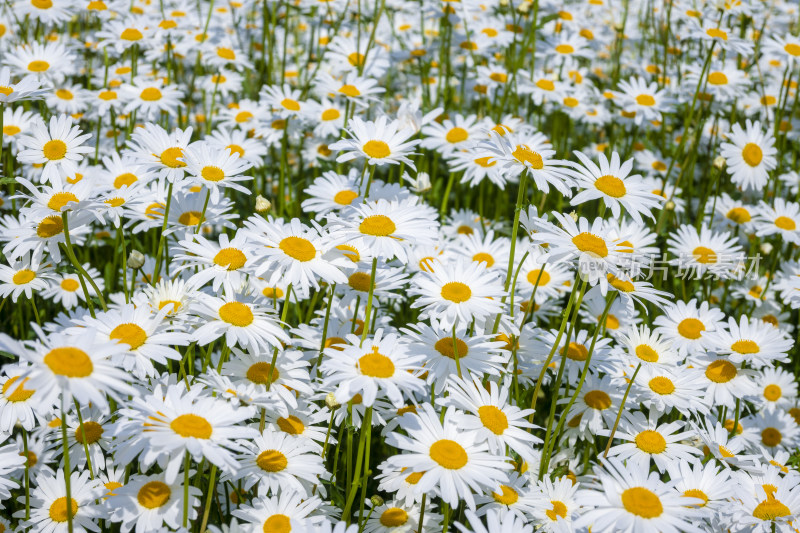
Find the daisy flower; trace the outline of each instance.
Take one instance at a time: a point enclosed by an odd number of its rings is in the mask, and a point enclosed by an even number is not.
[[[395,432],[390,434],[386,440],[389,445],[406,452],[389,457],[388,462],[396,468],[408,468],[412,472],[424,472],[416,485],[416,489],[423,493],[437,487],[443,500],[454,507],[462,499],[470,510],[475,508],[474,492],[482,492],[486,489],[496,489],[498,485],[509,481],[507,471],[513,467],[505,459],[488,452],[488,442],[480,443],[477,432],[460,430],[459,419],[464,415],[452,409],[447,410],[442,421],[430,405],[424,404],[421,411],[416,414],[407,422],[401,420],[401,426],[408,435]]]
[[[673,348],[683,355],[709,349],[712,345],[708,337],[709,333],[725,327],[724,321],[725,315],[718,309],[711,307],[707,301],[698,303],[695,298],[687,302],[677,301],[673,304],[667,305],[664,309],[664,314],[655,318],[654,322],[656,326],[655,332],[671,342]]]
[[[17,424],[29,432],[37,425],[42,426],[57,400],[54,389],[34,389],[28,384],[29,378],[22,377],[28,370],[28,365],[24,363],[17,364],[5,364],[0,375],[0,432],[11,434]]]
[[[709,460],[705,465],[700,461],[690,462],[677,462],[667,466],[670,478],[676,482],[675,489],[687,497],[698,498],[702,502],[691,506],[716,511],[722,511],[726,506],[726,500],[732,496],[735,484],[731,482],[730,476],[731,470],[727,468],[721,468]]]
[[[774,198],[774,205],[770,205],[765,202],[760,202],[757,208],[757,214],[753,224],[756,230],[756,234],[760,237],[768,236],[776,234],[783,238],[785,242],[789,242],[795,244],[800,244],[800,204],[793,202],[788,202],[782,198]]]
[[[771,134],[762,132],[761,122],[746,120],[746,130],[738,124],[734,124],[731,131],[727,136],[728,142],[723,142],[720,146],[721,154],[726,160],[728,171],[734,184],[742,187],[746,190],[759,190],[766,186],[769,176],[769,172],[777,166],[777,150],[774,146],[775,140]]]
[[[772,531],[791,531],[794,519],[800,512],[800,488],[797,475],[782,477],[778,476],[775,467],[770,467],[767,472],[767,479],[740,471],[735,474],[734,496],[735,500],[739,504],[732,508],[731,522],[755,533],[768,533]]]
[[[233,515],[245,521],[249,528],[245,531],[287,532],[296,530],[301,531],[306,527],[308,532],[315,531],[324,518],[315,512],[323,503],[318,496],[307,497],[304,493],[286,490],[273,497],[260,497],[254,500],[252,505],[242,505],[237,509],[233,511]],[[336,528],[337,533],[345,533],[343,528]]]
[[[673,408],[677,410],[687,417],[694,413],[705,413],[709,408],[704,402],[703,382],[697,370],[683,366],[669,368],[644,365],[636,376],[632,393],[635,401],[650,410],[654,410],[660,413],[670,413]]]
[[[549,503],[539,507],[531,514],[544,532],[550,533],[562,531],[566,531],[576,517],[576,512],[580,506],[576,498],[576,493],[580,486],[567,476],[563,476],[554,480],[547,477],[537,483],[536,490],[538,497]]]
[[[733,275],[733,271],[744,261],[744,253],[736,239],[726,232],[714,232],[704,225],[698,233],[694,225],[683,224],[677,230],[667,241],[669,252],[678,258],[669,261],[681,269],[696,273],[697,277],[701,277],[707,272],[720,277],[729,277]]]
[[[420,147],[439,151],[446,157],[454,151],[466,149],[475,142],[475,138],[483,128],[477,121],[477,116],[473,115],[465,117],[461,115],[454,115],[454,120],[446,119],[441,123],[433,122],[422,128],[422,134],[426,137],[421,143]]]
[[[17,101],[38,99],[42,97],[47,93],[47,89],[41,89],[41,84],[36,75],[29,75],[24,77],[17,83],[12,82],[9,66],[0,68],[0,104],[9,104]],[[3,128],[4,135],[10,134]],[[20,112],[23,110],[18,108]]]
[[[229,188],[247,194],[251,194],[251,189],[239,184],[239,182],[251,180],[251,177],[241,175],[253,166],[247,160],[240,160],[238,153],[234,153],[228,148],[220,149],[204,142],[190,144],[184,153],[183,160],[186,165],[185,169],[190,181],[206,188],[211,193],[211,201],[218,202],[220,195],[224,193],[224,189]]]
[[[234,293],[242,288],[248,279],[248,271],[252,266],[254,257],[253,246],[243,233],[238,232],[231,240],[226,233],[220,234],[218,242],[210,241],[197,234],[191,234],[178,243],[178,253],[174,255],[175,260],[185,262],[173,271],[176,272],[187,269],[198,269],[186,282],[195,287],[202,287],[211,282],[212,291],[218,291],[222,286],[226,293]]]
[[[353,204],[358,204],[361,200],[359,192],[359,173],[356,169],[352,169],[347,176],[339,174],[334,171],[327,171],[317,178],[313,182],[305,191],[309,198],[303,201],[301,206],[304,211],[316,213],[321,217],[333,211],[339,211]]]
[[[602,198],[605,206],[610,208],[615,218],[619,218],[621,214],[621,207],[638,223],[642,223],[642,215],[653,218],[650,209],[660,207],[662,203],[659,197],[650,192],[638,174],[630,175],[633,165],[633,159],[620,163],[619,154],[615,151],[609,161],[604,154],[599,154],[599,166],[583,153],[576,150],[575,154],[583,165],[574,164],[575,171],[573,175],[579,188],[584,189],[573,197],[570,204],[574,206],[590,200]]]
[[[10,296],[13,302],[17,302],[18,298],[24,294],[25,298],[32,299],[34,291],[39,292],[47,289],[50,285],[49,281],[53,276],[53,267],[49,262],[42,265],[42,252],[27,254],[8,265],[0,265],[0,297],[4,298]]]
[[[23,148],[17,156],[19,161],[24,163],[43,164],[42,180],[46,182],[54,182],[65,176],[73,175],[78,169],[77,163],[83,159],[83,155],[92,151],[91,147],[82,144],[90,138],[91,134],[81,134],[82,130],[77,126],[73,126],[72,120],[68,115],[51,116],[48,128],[42,124],[34,126],[28,135],[19,139],[19,143]]]
[[[672,110],[673,100],[669,97],[666,89],[659,90],[657,82],[648,83],[640,77],[634,77],[629,80],[623,80],[619,82],[617,96],[614,102],[622,108],[623,116],[631,118],[637,125],[641,125],[644,121],[662,121],[662,112],[668,112]]]
[[[237,345],[257,351],[279,346],[288,342],[288,337],[281,327],[273,309],[260,305],[251,298],[227,296],[221,297],[203,295],[202,299],[198,300],[197,311],[202,318],[204,323],[194,330],[192,336],[200,346],[204,346],[223,336],[227,345],[231,347]]]
[[[754,371],[742,367],[741,363],[735,364],[726,357],[719,357],[709,354],[690,358],[692,365],[702,371],[703,389],[705,396],[705,403],[712,407],[727,406],[730,410],[735,408],[736,399],[740,399],[757,394],[758,390],[754,382]]]
[[[743,314],[738,321],[732,317],[729,317],[727,330],[721,329],[709,334],[709,339],[712,344],[712,349],[720,355],[727,355],[732,363],[740,363],[745,362],[754,368],[773,367],[775,362],[783,362],[788,360],[788,352],[794,343],[782,331],[760,320],[749,318]]]
[[[760,394],[755,400],[755,404],[769,412],[771,412],[779,408],[784,409],[792,406],[797,397],[798,387],[794,379],[794,375],[787,371],[779,368],[762,368],[757,375],[755,379],[756,385],[760,390]]]
[[[351,138],[341,140],[328,146],[331,149],[345,152],[337,157],[337,162],[344,162],[363,157],[369,165],[398,164],[402,162],[415,170],[414,163],[407,157],[413,154],[412,150],[420,141],[416,139],[411,139],[415,132],[407,128],[401,128],[400,123],[395,120],[390,122],[388,117],[382,115],[375,122],[369,121],[364,121],[358,117],[353,117],[349,124],[348,132]]]
[[[189,501],[185,502],[185,493],[182,480],[171,483],[167,483],[163,474],[145,476],[133,476],[125,485],[114,489],[114,493],[106,501],[107,508],[111,511],[110,521],[121,523],[121,530],[125,533],[133,530],[137,533],[142,533],[158,530],[166,525],[174,530],[181,527],[185,504],[188,511],[187,519],[192,520],[197,518],[201,495],[201,491],[198,487],[190,486],[188,490]]]
[[[30,506],[30,519],[23,522],[24,527],[33,527],[37,531],[67,531],[68,513],[72,518],[72,524],[75,532],[97,531],[98,527],[95,522],[103,516],[102,509],[97,501],[103,493],[103,487],[99,480],[91,479],[88,471],[70,473],[70,501],[67,500],[65,478],[63,470],[59,470],[55,477],[48,475],[39,475],[35,481],[36,488],[31,491]],[[14,513],[17,517],[24,518],[25,510]]]

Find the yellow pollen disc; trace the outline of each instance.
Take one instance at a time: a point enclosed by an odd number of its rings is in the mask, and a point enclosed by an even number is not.
[[[71,91],[61,88],[63,89],[58,89],[56,92],[56,96],[61,99],[63,100],[67,100],[68,101],[73,99],[74,97],[73,93]]]
[[[395,373],[395,366],[390,358],[378,352],[378,346],[373,346],[373,351],[366,354],[359,358],[358,365],[361,374],[367,376],[377,378],[391,378]]]
[[[637,95],[635,99],[638,105],[649,107],[655,105],[655,100],[653,96],[646,94]]]
[[[609,273],[607,276],[609,283],[616,289],[621,292],[635,292],[635,286],[632,281],[624,280],[620,279],[613,275]]]
[[[683,492],[683,496],[695,498],[702,500],[702,503],[696,504],[691,505],[691,507],[705,507],[709,500],[708,496],[702,491],[698,489],[689,489]]]
[[[179,310],[181,306],[181,302],[174,300],[164,300],[159,302],[158,309],[160,310],[166,306],[171,306],[167,314],[173,314]]]
[[[210,439],[213,431],[211,424],[206,419],[201,416],[193,414],[184,414],[177,417],[171,422],[170,427],[175,433],[185,438],[191,437],[201,439]]]
[[[348,61],[352,66],[356,67],[363,66],[365,61],[365,56],[357,52],[353,52],[348,55]]]
[[[284,432],[293,435],[299,435],[303,434],[305,427],[303,423],[299,418],[294,415],[291,415],[287,418],[281,417],[277,419],[277,424],[280,429]]]
[[[272,368],[271,363],[261,362],[257,362],[250,366],[246,374],[247,379],[253,383],[258,384],[265,385],[271,382],[276,382],[280,376],[280,371],[276,368]]]
[[[365,143],[362,148],[363,152],[370,158],[379,159],[385,158],[391,156],[391,150],[388,144],[380,140],[370,140]]]
[[[70,292],[75,292],[80,286],[78,281],[72,278],[67,278],[61,281],[60,286],[63,290]]]
[[[73,193],[69,192],[58,192],[51,197],[47,204],[48,208],[55,211],[60,211],[67,203],[72,202],[79,202],[79,200]]]
[[[765,500],[760,502],[755,508],[752,513],[754,517],[764,521],[772,521],[778,518],[789,516],[791,513],[790,509],[784,504],[773,497],[769,497]]]
[[[731,363],[723,359],[719,359],[712,362],[707,368],[705,372],[706,377],[711,381],[715,383],[726,383],[737,377],[737,368]]]
[[[83,444],[93,444],[100,440],[104,432],[104,428],[99,423],[92,421],[86,421],[75,430],[75,438],[78,443]]]
[[[350,245],[346,244],[336,246],[335,248],[343,252],[342,256],[343,255],[354,263],[357,263],[360,259],[360,255],[357,249]]]
[[[459,127],[454,127],[448,131],[446,135],[446,139],[448,143],[454,144],[465,141],[470,137],[466,129]]]
[[[120,38],[127,41],[137,41],[142,39],[143,35],[138,29],[132,28],[127,28],[120,34]]]
[[[186,163],[177,159],[183,157],[183,150],[179,147],[170,147],[163,151],[160,156],[159,159],[162,164],[170,168],[181,168],[186,166]]]
[[[354,199],[358,197],[358,193],[354,191],[348,190],[343,190],[338,192],[337,192],[333,199],[336,204],[343,205],[350,205]]]
[[[486,156],[488,157],[483,157],[475,159],[474,162],[479,166],[485,168],[490,168],[496,165],[497,162],[490,156]]]
[[[158,88],[154,87],[149,87],[142,90],[140,94],[140,98],[145,101],[159,101],[162,97],[162,93]]]
[[[496,29],[492,28],[485,28],[481,30],[481,34],[482,33],[487,36],[492,38],[497,36],[499,33]]]
[[[305,238],[293,236],[289,236],[281,240],[278,247],[287,255],[292,258],[302,262],[306,262],[310,261],[316,257],[316,250],[313,244]]]
[[[14,88],[7,86],[0,86],[0,94],[7,96],[14,92]],[[3,35],[1,34],[0,34],[1,37]]]
[[[23,285],[28,283],[35,278],[35,273],[28,269],[23,269],[18,271],[14,274],[12,278],[12,282],[17,285]]]
[[[570,342],[569,345],[561,349],[561,354],[572,360],[579,361],[585,361],[588,356],[588,349],[582,344],[574,342]]]
[[[388,528],[395,528],[404,525],[408,520],[408,515],[406,511],[397,507],[391,507],[382,513],[379,519],[381,525]]]
[[[359,90],[356,86],[348,84],[344,84],[338,91],[338,92],[347,96],[353,98],[360,96],[361,94]]]
[[[571,54],[575,52],[574,47],[569,44],[560,44],[555,47],[555,51],[560,54]]]
[[[777,99],[775,96],[771,95],[765,95],[759,99],[761,104],[767,106],[771,106],[776,104],[777,103]]]
[[[19,376],[12,376],[2,385],[2,395],[10,402],[20,402],[28,400],[35,392],[35,390],[29,389],[25,389],[24,386],[29,378],[23,378],[22,382],[18,385],[12,385],[18,380]]]
[[[38,458],[36,454],[32,451],[28,451],[26,456],[25,452],[20,452],[19,455],[24,458],[26,458],[26,462],[23,464],[30,468],[34,467],[38,462]],[[4,533],[4,530],[0,528],[0,533]],[[788,468],[787,471],[788,473]]]
[[[164,506],[169,500],[171,496],[171,490],[168,485],[160,481],[154,480],[143,485],[137,493],[137,499],[140,505],[148,509],[156,509]]]
[[[501,83],[506,83],[508,78],[507,74],[500,72],[494,72],[489,75],[489,78],[496,82]]]
[[[60,497],[52,503],[49,509],[49,518],[55,522],[64,523],[68,521],[67,497]],[[71,497],[69,515],[74,518],[78,511],[78,502],[73,498]]]
[[[556,90],[555,89],[555,85],[551,80],[545,79],[541,79],[536,82],[536,86],[543,90],[550,91]]]
[[[789,231],[793,231],[797,228],[796,222],[792,219],[788,217],[784,216],[779,216],[774,220],[774,224],[779,228],[783,230]]]
[[[481,406],[478,410],[479,417],[484,426],[496,435],[502,435],[509,426],[506,414],[498,408],[494,406]]]
[[[706,328],[701,320],[694,318],[685,318],[678,324],[677,329],[678,333],[685,338],[693,340],[699,339],[701,337],[702,333]]]
[[[719,71],[714,71],[716,72],[711,72],[708,76],[708,83],[712,85],[728,85],[728,78],[724,73]]]
[[[162,20],[158,25],[159,28],[167,30],[176,28],[179,24],[173,20]],[[221,76],[219,76],[223,78],[225,77]]]
[[[747,163],[750,167],[754,167],[758,166],[761,162],[763,158],[763,153],[761,148],[757,144],[753,143],[747,143],[742,150],[742,157],[745,163]]]
[[[767,427],[761,432],[761,436],[762,442],[765,446],[770,447],[778,446],[782,440],[782,436],[781,432],[777,429],[772,427]]]
[[[452,470],[458,470],[465,466],[468,462],[468,456],[465,449],[458,443],[452,440],[446,439],[440,439],[432,444],[429,450],[430,457],[437,463],[444,468]]]
[[[644,430],[635,437],[636,446],[641,450],[649,454],[661,454],[666,448],[666,441],[662,435],[656,431],[652,430]]]
[[[371,275],[367,273],[363,272],[356,272],[349,276],[348,281],[348,285],[356,291],[365,292],[365,293],[369,291],[371,284]]]
[[[703,264],[713,264],[717,262],[717,255],[715,251],[709,248],[702,246],[698,246],[691,252],[697,262]]]
[[[267,472],[279,472],[285,469],[288,465],[288,461],[285,455],[281,452],[277,450],[267,450],[260,453],[256,459],[256,463],[258,467]]]
[[[266,519],[262,529],[263,533],[290,533],[291,529],[291,521],[289,517],[283,514],[275,514]]]
[[[322,121],[332,121],[337,119],[342,115],[337,109],[331,108],[322,112],[321,117]]]
[[[615,318],[617,317],[613,315],[609,313],[606,319],[606,328],[609,329],[615,330],[619,328],[620,324],[619,319]],[[599,319],[601,317],[598,317],[598,321]]]
[[[131,173],[123,173],[115,178],[113,184],[116,189],[119,189],[124,186],[129,186],[138,181],[137,176]]]
[[[242,157],[245,155],[245,151],[241,146],[233,144],[231,144],[225,147],[230,151],[231,155],[236,154],[240,157]]]
[[[395,224],[388,216],[382,215],[372,215],[365,218],[359,225],[359,230],[362,234],[375,236],[378,237],[386,237],[392,235],[397,229]]]
[[[413,485],[417,484],[424,474],[426,472],[416,472],[409,474],[406,478],[406,482],[412,485]]]
[[[121,343],[130,345],[131,350],[135,350],[142,346],[147,341],[147,335],[144,329],[133,323],[127,323],[116,326],[109,335],[110,339],[116,340]]]
[[[594,184],[597,189],[603,193],[614,198],[619,198],[624,197],[627,191],[623,181],[617,177],[609,175],[604,175],[597,179]]]
[[[251,112],[247,111],[242,111],[238,113],[235,116],[234,120],[238,123],[242,123],[247,121],[253,118],[253,114]]]
[[[9,137],[17,134],[20,133],[21,129],[17,126],[13,125],[7,125],[2,128],[2,134]]]
[[[536,285],[538,279],[538,286],[545,286],[550,282],[551,278],[549,273],[541,269],[536,269],[529,272],[526,277],[529,283]]]
[[[734,454],[729,450],[725,447],[719,444],[718,449],[720,453],[723,457],[728,458],[735,457],[735,454]],[[731,426],[732,428],[732,423]]]
[[[744,355],[759,353],[760,351],[758,344],[751,340],[738,340],[731,345],[731,350]]]
[[[65,157],[67,150],[67,146],[65,142],[58,139],[54,139],[47,142],[43,147],[43,154],[47,159],[52,161],[56,160],[60,160]]]
[[[218,182],[225,178],[225,174],[223,170],[216,166],[204,166],[201,171],[201,177],[207,181]]]
[[[247,327],[254,321],[254,317],[251,308],[244,304],[239,302],[228,302],[220,307],[219,314],[221,320],[234,326],[241,327]]]
[[[578,106],[580,102],[576,98],[572,97],[567,97],[563,99],[563,103],[566,107],[573,108]]]
[[[328,337],[325,342],[325,348],[331,348],[338,351],[342,351],[347,343],[345,340],[340,337]]]
[[[474,229],[472,227],[465,225],[461,225],[457,230],[458,235],[459,234],[466,235],[471,235],[474,233]]]
[[[228,60],[235,60],[236,56],[234,51],[230,48],[223,47],[219,47],[216,52],[219,57]]]
[[[43,361],[50,369],[54,374],[71,378],[82,378],[91,375],[93,371],[93,363],[90,357],[82,349],[71,347],[58,347],[49,351],[44,357]]]
[[[707,35],[713,38],[718,38],[727,41],[728,37],[726,32],[717,28],[711,28],[705,31]]]
[[[447,300],[459,304],[469,300],[471,298],[472,294],[470,287],[463,283],[459,282],[449,282],[444,285],[441,290],[441,296]]]
[[[27,66],[28,71],[33,72],[43,72],[47,71],[50,67],[49,63],[45,61],[41,60],[35,60],[31,62]]]
[[[475,262],[482,262],[486,263],[486,267],[488,268],[494,265],[495,261],[493,257],[490,254],[481,252],[474,255],[471,259]]]
[[[635,353],[637,357],[643,361],[650,363],[658,362],[659,358],[658,352],[648,345],[644,344],[640,344],[635,349]]]
[[[599,390],[592,390],[585,394],[584,401],[588,407],[597,410],[604,410],[610,408],[612,404],[612,401],[610,397],[605,391]]]
[[[763,396],[769,401],[774,402],[780,399],[782,395],[782,391],[780,387],[774,384],[770,384],[765,387],[763,392]]]
[[[178,216],[178,222],[183,225],[188,226],[194,226],[198,225],[201,221],[201,213],[197,211],[187,211]]]
[[[501,492],[500,494],[493,492],[491,494],[495,501],[503,505],[512,505],[517,502],[519,498],[519,494],[513,488],[506,485],[501,485]]]
[[[601,238],[591,233],[583,232],[572,238],[572,242],[579,251],[598,257],[606,257],[608,254],[608,249],[605,241]]]
[[[52,7],[53,5],[52,0],[31,0],[31,5],[39,9],[48,9]]]
[[[544,167],[543,160],[540,154],[530,149],[527,145],[522,144],[517,146],[511,155],[518,161],[524,165],[530,167],[535,170],[539,170]]]
[[[434,344],[434,348],[443,356],[451,359],[455,359],[455,354],[454,345],[452,337],[447,337],[440,339]],[[468,355],[468,345],[463,340],[456,338],[455,347],[458,351],[458,357],[460,359]]]
[[[300,111],[300,106],[299,102],[289,98],[285,98],[280,102],[281,106],[288,110],[293,111]]]
[[[553,501],[549,502],[553,505],[553,510],[547,510],[546,514],[551,521],[556,521],[558,517],[565,518],[567,517],[567,508],[563,502],[559,501]]]
[[[664,376],[658,376],[653,378],[649,381],[648,385],[652,391],[660,395],[667,395],[673,393],[675,389],[675,386],[672,381],[668,378]]]
[[[733,207],[726,215],[727,218],[738,224],[742,224],[750,221],[751,217],[750,213],[745,208],[741,207]]]
[[[663,506],[658,496],[647,488],[641,487],[633,487],[623,491],[621,498],[624,508],[630,513],[648,519],[659,517],[663,512]]]
[[[236,248],[222,248],[214,257],[214,263],[219,266],[224,267],[229,271],[237,270],[243,267],[246,262],[246,257],[243,252]]]

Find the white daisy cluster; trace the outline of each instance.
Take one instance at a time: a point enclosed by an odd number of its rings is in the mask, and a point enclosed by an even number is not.
[[[625,0],[420,1],[8,0],[0,12],[0,532],[405,533],[792,532],[800,529],[800,351],[794,342],[800,320],[800,90],[800,10],[796,2],[747,0],[650,2]]]

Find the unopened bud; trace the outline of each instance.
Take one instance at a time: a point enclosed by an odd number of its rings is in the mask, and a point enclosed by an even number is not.
[[[377,495],[373,495],[370,499],[371,502],[374,507],[378,507],[384,504],[384,500],[381,496]]]
[[[132,269],[139,269],[144,265],[145,261],[145,257],[140,251],[133,250],[129,255],[128,262],[128,266]]]
[[[760,245],[760,252],[764,255],[768,255],[772,252],[773,248],[773,245],[765,242]]]
[[[332,392],[331,392],[326,395],[325,402],[328,408],[332,410],[338,408],[341,404],[337,401],[334,393]]]
[[[718,156],[714,159],[713,163],[714,167],[718,169],[718,170],[722,170],[724,167],[726,163],[726,159],[722,156]]]
[[[665,209],[669,211],[670,211],[674,210],[676,206],[675,202],[670,200],[665,205]]]
[[[270,210],[272,205],[271,202],[264,197],[258,194],[256,201],[255,210],[260,213],[264,213]]]
[[[573,221],[577,222],[579,217],[578,218],[577,212],[573,210],[573,211],[570,212],[569,215],[573,220]]]

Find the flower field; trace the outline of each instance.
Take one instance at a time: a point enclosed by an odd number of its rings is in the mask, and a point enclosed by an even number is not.
[[[800,329],[800,7],[795,0],[499,0],[5,0],[0,9],[0,532],[423,533],[800,532],[800,349],[795,341]]]

